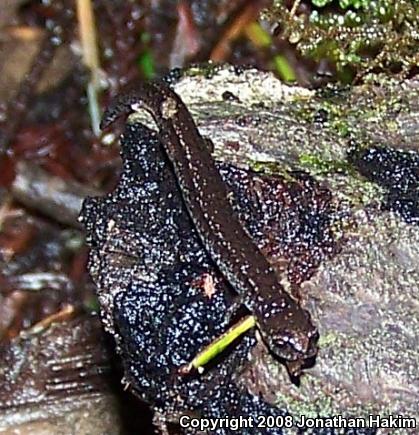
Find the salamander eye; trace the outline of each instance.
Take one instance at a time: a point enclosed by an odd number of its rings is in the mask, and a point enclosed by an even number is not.
[[[291,305],[287,304],[285,300],[277,301],[274,297],[270,300],[256,306],[258,328],[263,339],[268,346],[271,352],[278,357],[287,361],[304,360],[315,356],[317,349],[318,332],[311,322],[310,314],[306,311],[302,309],[297,310]]]
[[[291,324],[281,326],[280,322],[274,318],[269,318],[267,323],[259,324],[259,329],[265,342],[272,353],[276,356],[287,361],[291,361],[302,360],[314,357],[317,352],[318,331],[313,327],[309,328],[300,328],[290,322]]]
[[[295,360],[305,356],[309,352],[310,344],[310,339],[306,335],[302,335],[290,330],[280,331],[279,330],[272,333],[266,341],[269,347],[272,352],[279,357],[288,360]]]

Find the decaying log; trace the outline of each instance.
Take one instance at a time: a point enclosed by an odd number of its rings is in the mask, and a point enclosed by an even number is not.
[[[213,141],[222,174],[234,193],[232,201],[242,221],[291,289],[298,293],[303,306],[310,311],[320,331],[320,350],[315,366],[307,369],[299,387],[291,383],[284,368],[270,356],[262,343],[255,344],[253,335],[246,338],[251,360],[233,380],[243,389],[296,416],[367,416],[374,413],[386,417],[390,414],[418,418],[419,386],[418,374],[419,322],[418,310],[419,280],[418,150],[419,142],[419,82],[415,80],[397,81],[382,77],[373,77],[360,87],[315,91],[282,85],[271,73],[225,67],[206,70],[191,69],[172,84],[193,115],[201,133]],[[132,138],[136,133],[146,141],[140,122],[153,129],[153,122],[144,114],[134,114],[129,121],[132,126],[123,150],[124,170],[119,188],[108,198],[88,201],[85,205],[83,217],[92,247],[90,270],[98,288],[105,328],[115,336],[125,363],[126,376],[136,394],[144,396],[160,410],[169,411],[161,401],[172,399],[147,390],[145,384],[157,375],[134,370],[133,356],[147,351],[141,347],[140,331],[135,339],[131,336],[136,320],[125,304],[135,304],[135,295],[161,275],[160,263],[177,264],[176,248],[186,255],[193,251],[194,242],[181,248],[171,246],[166,236],[152,238],[147,247],[141,225],[158,209],[150,208],[133,194],[143,195],[142,189],[174,182],[168,174],[146,179],[152,169],[135,164],[137,150]],[[204,268],[214,277],[217,292],[229,291],[210,261]],[[231,372],[228,360],[216,377],[203,377],[206,387]],[[157,312],[155,322],[162,336],[171,318],[159,319]],[[162,285],[160,306],[163,313],[166,299],[168,289]],[[171,406],[174,413],[181,413],[184,390],[179,389],[179,408]],[[179,240],[187,239],[192,229],[185,224]],[[390,433],[413,434],[408,428]],[[215,414],[203,405],[204,413]],[[158,226],[159,216],[152,216]],[[276,263],[278,257],[288,261]]]

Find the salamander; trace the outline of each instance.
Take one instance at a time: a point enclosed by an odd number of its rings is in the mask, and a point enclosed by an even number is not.
[[[233,288],[240,295],[241,301],[256,318],[256,324],[261,336],[273,354],[284,361],[291,375],[298,376],[307,359],[315,357],[317,353],[317,343],[319,335],[316,327],[312,322],[309,312],[303,309],[285,290],[272,267],[241,224],[229,200],[229,193],[216,166],[207,140],[201,136],[191,115],[179,96],[167,85],[162,82],[141,83],[135,90],[120,96],[106,109],[101,125],[102,129],[106,129],[117,118],[135,111],[145,110],[150,113],[157,125],[163,147],[172,165],[187,210],[206,251]]]

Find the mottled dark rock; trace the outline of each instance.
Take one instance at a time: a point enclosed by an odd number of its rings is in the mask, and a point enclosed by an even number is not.
[[[419,223],[419,154],[411,151],[398,150],[381,147],[370,147],[370,148],[358,150],[352,150],[349,154],[349,160],[360,173],[369,180],[385,188],[387,192],[383,202],[383,208],[389,210],[396,211],[407,223]]]
[[[190,361],[198,351],[227,328],[229,321],[228,309],[235,295],[211,263],[197,238],[178,192],[174,177],[156,138],[152,132],[139,124],[128,124],[123,141],[124,167],[120,183],[114,193],[103,199],[96,198],[86,201],[82,216],[89,234],[88,241],[93,248],[90,268],[97,284],[106,327],[115,336],[125,369],[125,381],[137,395],[148,402],[169,420],[176,421],[176,416],[186,413],[206,417],[236,417],[243,414],[256,418],[259,414],[280,416],[286,413],[247,392],[243,386],[234,381],[247,363],[248,354],[255,341],[253,333],[249,333],[215,363],[202,375],[181,376],[178,372],[179,368]],[[321,238],[315,237],[317,221],[321,226],[328,227],[330,211],[327,205],[330,198],[327,192],[315,191],[315,183],[303,194],[297,180],[288,185],[280,178],[261,177],[254,173],[223,165],[222,173],[229,184],[235,187],[235,205],[251,233],[268,245],[268,234],[276,234],[281,240],[269,241],[280,249],[293,249],[305,253],[313,244],[323,249]],[[295,223],[286,231],[279,232],[273,223],[278,205],[278,189],[290,198],[298,198],[298,206],[288,205],[286,221]],[[322,218],[315,218],[312,225],[306,225],[311,213],[302,217],[305,201],[310,205],[317,194],[317,200],[325,203],[316,212]],[[212,276],[215,284],[215,294],[208,297],[200,284],[206,275]],[[326,253],[334,244],[332,238],[326,237]],[[249,199],[245,192],[258,192],[258,198]],[[300,174],[300,183],[309,183],[309,177]],[[259,429],[250,429],[240,433],[262,433]],[[262,218],[264,209],[270,205],[274,208]],[[271,429],[263,433],[283,433],[280,429]],[[293,241],[307,242],[299,247]],[[234,433],[227,429],[216,433]]]

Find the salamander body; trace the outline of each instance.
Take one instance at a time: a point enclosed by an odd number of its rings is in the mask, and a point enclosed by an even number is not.
[[[298,376],[306,360],[314,357],[317,353],[318,330],[311,321],[310,314],[299,305],[286,291],[280,283],[274,270],[243,227],[235,213],[228,198],[229,193],[215,165],[207,140],[201,136],[191,115],[179,96],[165,84],[160,82],[144,83],[134,91],[120,97],[106,110],[102,123],[102,128],[106,128],[119,116],[144,109],[152,115],[160,132],[160,138],[166,153],[172,164],[186,207],[205,249],[236,292],[240,295],[243,303],[255,317],[257,325],[263,339],[273,354],[284,360],[291,374]]]

